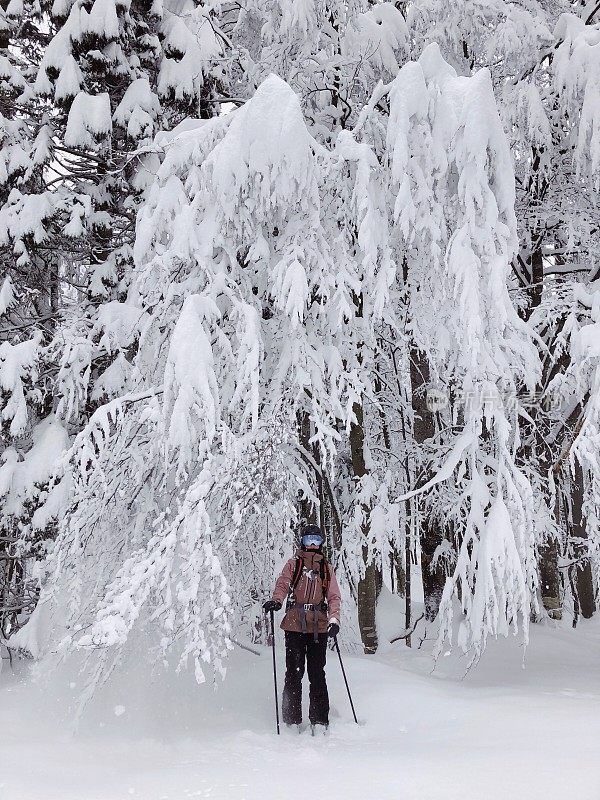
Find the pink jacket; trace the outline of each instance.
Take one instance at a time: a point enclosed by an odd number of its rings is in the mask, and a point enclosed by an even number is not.
[[[316,605],[321,604],[322,596],[312,596],[320,590],[320,581],[311,581],[311,570],[318,574],[320,573],[320,562],[324,559],[323,555],[314,551],[297,550],[296,557],[287,561],[277,581],[273,595],[273,599],[285,605],[288,596],[298,557],[303,558],[303,570],[296,587],[295,594],[298,602],[314,603]],[[335,622],[339,625],[340,617],[341,597],[338,583],[333,569],[329,563],[329,584],[326,594],[328,611],[309,611],[304,614],[304,622],[307,632],[312,633],[314,628],[314,622],[316,617],[319,633],[325,633],[329,623]],[[297,606],[286,611],[280,627],[284,630],[299,632],[303,630],[303,610]]]

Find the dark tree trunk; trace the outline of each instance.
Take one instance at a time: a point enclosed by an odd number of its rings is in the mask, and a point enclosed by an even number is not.
[[[412,621],[411,608],[411,603],[412,581],[411,577],[412,553],[410,530],[407,530],[405,549],[405,575],[406,579],[405,586],[405,626],[406,630],[410,629]],[[412,642],[411,635],[408,635],[405,640],[406,646],[411,648]],[[406,529],[409,529],[408,524]]]
[[[560,619],[562,615],[561,579],[558,564],[559,549],[556,540],[549,540],[538,548],[538,570],[542,603],[549,616],[554,619]],[[524,279],[528,302],[520,313],[527,322],[532,314],[541,304],[544,286],[543,243],[543,231],[534,226],[530,232],[529,240],[530,251],[525,262],[521,262],[524,268]],[[540,476],[547,475],[552,465],[548,448],[537,423],[540,410],[535,402],[528,410],[532,421],[523,425],[524,440],[528,442],[523,451],[523,460],[534,468]],[[532,155],[532,173],[527,186],[533,202],[537,200],[545,189],[540,175],[541,153],[534,147]],[[548,378],[546,365],[546,374],[542,376],[541,383],[536,389],[539,397]],[[549,509],[551,504],[548,491],[543,491]]]
[[[544,607],[551,618],[558,620],[562,618],[561,584],[558,566],[558,545],[556,540],[552,540],[539,549],[539,559],[538,566],[542,600]]]
[[[575,584],[581,615],[587,619],[591,618],[596,610],[592,571],[588,551],[588,535],[585,517],[583,510],[584,492],[584,474],[580,463],[576,460],[570,482],[571,487],[570,498],[571,540],[573,553],[577,562],[574,566],[575,574]]]
[[[394,546],[392,546],[390,554],[390,560],[392,584],[392,588],[393,592],[403,597],[405,596],[406,590],[406,575],[404,567],[404,558],[402,553]]]
[[[545,226],[534,221],[529,231],[529,253],[524,264],[524,279],[528,302],[521,314],[527,322],[542,302],[544,286],[544,273],[543,250]],[[538,566],[542,603],[551,618],[559,620],[562,616],[562,583],[558,566],[559,549],[556,540],[550,540],[540,547],[538,553]],[[538,423],[540,409],[535,402],[529,409],[532,424],[523,426],[524,438],[528,443],[523,452],[523,460],[535,469],[541,477],[548,475],[552,466],[550,453]],[[527,187],[534,209],[538,205],[547,188],[547,183],[541,169],[543,151],[535,146],[532,150],[532,168]],[[550,362],[544,359],[544,371],[537,393],[539,397],[549,378],[548,369]],[[548,508],[552,508],[549,494],[546,490],[545,497]]]
[[[365,568],[365,573],[358,585],[358,619],[360,632],[365,654],[374,654],[378,647],[378,638],[376,622],[376,612],[378,593],[378,571],[376,565],[371,561]],[[368,553],[367,546],[363,546],[363,558],[367,563]]]
[[[434,621],[438,613],[446,576],[441,567],[433,568],[433,558],[435,551],[444,537],[439,524],[428,515],[421,497],[416,501],[418,529],[421,554],[421,565],[426,621]],[[435,426],[433,412],[427,407],[426,394],[430,378],[430,370],[426,354],[415,348],[411,348],[410,378],[411,377],[414,440],[419,447],[434,436]]]
[[[562,584],[559,567],[559,544],[554,538],[545,542],[538,550],[538,569],[542,603],[549,616],[553,619],[558,620],[562,618]],[[548,474],[549,464],[544,454],[528,449],[530,458],[537,457],[537,465],[541,475]],[[550,499],[546,491],[546,502],[550,508]]]
[[[376,611],[378,595],[381,588],[381,571],[369,556],[368,544],[370,540],[370,508],[363,507],[363,519],[362,534],[364,543],[362,553],[365,566],[365,573],[358,585],[358,617],[359,627],[365,654],[372,654],[376,652],[378,645],[378,640],[376,622]],[[352,410],[357,421],[351,425],[350,434],[350,444],[352,467],[355,478],[360,479],[367,474],[364,453],[364,429],[363,406],[355,403]]]

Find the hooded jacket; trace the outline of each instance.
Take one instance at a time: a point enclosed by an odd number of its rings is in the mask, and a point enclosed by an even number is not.
[[[324,598],[327,602],[327,612],[319,608],[314,611],[305,612],[297,605],[287,609],[280,626],[285,631],[313,633],[315,617],[319,633],[325,633],[329,624],[333,622],[339,624],[340,616],[341,597],[338,583],[331,564],[328,564],[329,582],[325,598],[320,577],[321,563],[324,559],[324,555],[317,551],[298,549],[295,557],[287,561],[276,583],[273,599],[284,605],[288,597],[295,570],[297,557],[303,560],[302,573],[296,586],[294,594],[298,604],[308,603],[319,606]]]

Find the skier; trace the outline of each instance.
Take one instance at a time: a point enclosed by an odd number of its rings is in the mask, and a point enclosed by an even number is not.
[[[336,636],[339,630],[341,596],[334,571],[322,552],[324,538],[318,525],[307,525],[302,528],[299,547],[295,557],[287,561],[277,581],[272,599],[264,603],[263,607],[266,612],[279,611],[286,599],[286,612],[280,626],[285,632],[286,658],[286,672],[283,694],[282,711],[283,721],[289,726],[299,726],[302,721],[302,681],[306,662],[309,680],[309,718],[313,735],[319,725],[325,733],[329,722],[329,700],[324,668],[326,661],[327,638]]]

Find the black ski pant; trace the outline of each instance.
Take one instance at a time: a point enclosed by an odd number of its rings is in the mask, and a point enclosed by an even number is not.
[[[306,662],[309,680],[309,719],[311,724],[329,724],[329,701],[325,673],[327,642],[327,633],[319,634],[317,643],[312,633],[293,632],[285,631],[286,657],[286,673],[283,693],[282,712],[284,724],[300,724],[302,720],[302,682]]]

